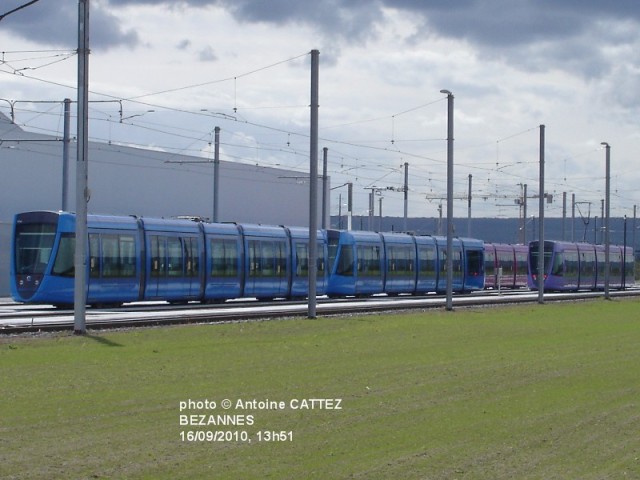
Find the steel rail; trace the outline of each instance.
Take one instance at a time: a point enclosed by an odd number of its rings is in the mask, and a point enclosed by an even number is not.
[[[139,306],[122,309],[88,309],[87,328],[92,330],[188,324],[223,323],[264,320],[279,318],[304,317],[308,312],[306,302],[289,302],[277,301],[268,303],[246,302],[205,305],[196,304],[183,306]],[[429,295],[420,297],[408,296],[386,297],[370,297],[362,299],[324,299],[318,302],[317,309],[318,315],[325,316],[393,312],[400,310],[433,309],[445,307],[446,297],[439,295]],[[19,316],[10,318],[0,318],[0,335],[43,332],[72,331],[74,327],[73,312],[69,311],[48,312],[44,315],[38,316],[28,312],[21,312]],[[515,293],[485,293],[478,295],[458,295],[453,297],[453,306],[460,308],[479,306],[491,306],[537,302],[537,291],[526,291]],[[570,301],[603,298],[604,292],[576,292],[572,293],[545,293],[545,300],[550,302],[561,301]],[[640,296],[640,289],[610,292],[614,298]]]

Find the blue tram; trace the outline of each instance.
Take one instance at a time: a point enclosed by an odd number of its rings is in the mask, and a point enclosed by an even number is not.
[[[556,241],[544,241],[544,290],[557,291],[595,290],[605,288],[605,247],[601,245]],[[611,288],[621,289],[634,283],[634,256],[632,248],[612,245],[609,251],[610,262],[609,277],[609,284]],[[538,289],[538,271],[539,241],[534,241],[529,243],[529,276],[528,283],[530,288]]]
[[[327,234],[331,270],[326,294],[333,296],[360,296],[382,293],[393,295],[404,293],[444,292],[446,288],[446,238],[403,234],[343,231],[329,230]],[[484,259],[483,241],[478,240],[456,238],[453,244],[453,291],[464,292],[484,289]]]
[[[308,289],[308,230],[270,226],[206,223],[182,219],[154,219],[119,216],[88,215],[87,305],[113,305],[142,300],[164,300],[174,303],[193,301],[205,302],[244,297],[256,297],[260,299],[283,297],[288,298],[306,296]],[[13,299],[20,302],[50,304],[65,306],[74,304],[75,215],[70,212],[25,212],[15,216],[11,264],[11,287]],[[325,232],[318,232],[317,293],[323,295],[327,284],[327,252]]]
[[[208,223],[186,219],[163,219],[128,216],[88,215],[87,304],[96,306],[113,305],[145,300],[158,300],[173,303],[222,301],[234,298],[304,298],[308,295],[309,253],[308,229],[294,227]],[[446,291],[446,238],[400,234],[328,230],[317,232],[317,294],[334,296],[439,292]],[[17,214],[14,223],[11,268],[12,297],[19,302],[72,306],[74,299],[75,214],[66,212],[37,211]],[[453,239],[453,289],[458,293],[484,288],[484,245],[482,241],[471,239]]]

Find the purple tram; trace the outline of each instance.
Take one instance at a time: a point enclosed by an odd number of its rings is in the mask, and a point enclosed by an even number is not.
[[[601,245],[556,241],[544,241],[544,290],[557,291],[597,290],[605,288],[605,247]],[[611,245],[609,252],[609,284],[610,288],[623,289],[634,283],[634,255],[632,247],[624,247],[617,245]],[[539,241],[532,241],[529,245],[529,288],[538,289],[538,267]]]
[[[485,250],[484,254],[485,264],[485,288],[491,289],[506,288],[510,289],[521,288],[526,288],[528,284],[528,255],[529,251],[528,246],[521,244],[516,244],[484,243]]]

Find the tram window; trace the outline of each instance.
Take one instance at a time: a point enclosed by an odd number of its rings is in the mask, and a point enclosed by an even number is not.
[[[490,277],[491,276],[495,275],[495,254],[492,252],[487,251],[485,254],[485,261],[484,266],[486,275]]]
[[[591,251],[589,252],[581,252],[580,267],[580,271],[583,276],[588,276],[590,277],[594,275],[595,271],[594,267],[595,265],[595,254]]]
[[[538,275],[538,249],[536,245],[536,248],[530,251],[530,267],[532,275]],[[544,266],[544,272],[548,272],[550,267],[553,255],[553,252],[546,247],[544,251],[544,260],[543,258]],[[559,264],[562,265],[562,263]]]
[[[16,264],[16,272],[19,274],[37,274],[44,273],[50,259],[55,238],[56,232],[56,225],[52,224],[39,223],[35,224],[17,225],[15,242],[16,248],[15,260]]]
[[[258,277],[272,277],[276,276],[283,277],[287,275],[287,252],[285,242],[275,241],[249,240],[249,276]]]
[[[163,237],[155,236],[155,235],[150,237],[151,249],[151,277],[159,277],[165,275],[165,261],[166,255],[165,242]]]
[[[233,277],[237,276],[238,269],[237,265],[238,259],[238,251],[237,244],[234,240],[211,239],[210,243],[211,247],[211,275],[215,277]]]
[[[260,271],[260,263],[261,259],[260,254],[260,242],[253,240],[248,241],[249,265],[249,276],[254,277],[258,276]]]
[[[621,278],[622,270],[622,255],[618,252],[610,252],[610,273],[613,278],[617,280],[617,279]]]
[[[454,255],[452,261],[452,266],[454,274],[458,273],[459,274],[463,273],[462,272],[463,267],[462,254],[462,250],[459,248],[454,248]]]
[[[411,248],[403,246],[399,247],[393,246],[388,249],[387,269],[390,275],[400,276],[404,275],[408,275],[412,273],[414,268]]]
[[[579,265],[578,254],[576,250],[571,252],[567,252],[565,256],[566,268],[566,273],[567,277],[573,278],[578,276],[579,270]]]
[[[380,263],[380,246],[358,246],[358,273],[362,276],[378,276],[381,274]]]
[[[467,252],[467,272],[472,275],[481,275],[483,268],[483,252],[476,250],[471,250]]]
[[[262,269],[261,276],[271,276],[275,275],[274,259],[275,251],[275,245],[271,242],[264,242],[262,245],[261,255],[262,261]]]
[[[134,277],[136,274],[136,255],[135,238],[130,235],[121,235],[119,239],[120,255],[120,275],[123,277]]]
[[[100,238],[98,234],[89,234],[89,272],[91,278],[98,278],[100,275]]]
[[[512,276],[514,273],[514,260],[512,252],[498,252],[498,260],[499,264],[502,269],[503,276]]]
[[[335,264],[335,260],[337,255],[339,243],[339,237],[331,234],[330,233],[328,241],[328,258],[331,265]]]
[[[276,269],[274,273],[277,277],[281,277],[285,275],[287,271],[287,249],[284,242],[274,242],[273,247],[276,265],[275,264]]]
[[[67,277],[73,277],[75,272],[74,267],[75,237],[71,234],[64,234],[60,239],[58,250],[52,272],[52,274]]]
[[[106,278],[116,278],[131,277],[135,276],[135,241],[134,237],[130,235],[108,234],[101,235],[102,257],[102,276]]]
[[[211,266],[211,276],[218,277],[222,277],[226,276],[226,272],[225,253],[225,240],[210,239],[210,244]]]
[[[527,255],[526,253],[522,253],[516,252],[516,274],[525,275],[527,275],[528,271]]]
[[[89,274],[91,278],[112,278],[133,277],[136,273],[136,257],[135,238],[131,235],[107,234],[89,234]],[[71,234],[66,234],[61,237],[59,248],[52,272],[55,275],[72,277],[75,273],[74,257],[75,249],[75,237]]]
[[[186,263],[186,276],[191,277],[197,277],[199,274],[199,261],[200,257],[199,250],[198,239],[193,237],[184,238],[184,243]]]
[[[435,277],[436,269],[436,250],[434,246],[426,246],[424,247],[419,247],[418,251],[419,259],[419,271],[424,275],[432,278]]]
[[[344,276],[353,276],[354,259],[353,250],[353,246],[342,245],[340,249],[339,254],[336,270],[336,274]]]
[[[167,276],[172,277],[178,277],[183,275],[183,251],[180,238],[174,237],[167,237]]]
[[[309,276],[309,249],[307,243],[296,243],[296,276],[301,277]],[[317,243],[316,276],[320,277],[324,275],[325,267],[323,243]]]
[[[378,276],[381,274],[380,257],[380,247],[374,245],[370,250],[369,273],[374,276]]]
[[[554,257],[552,270],[550,274],[558,276],[563,276],[564,272],[564,254],[560,252],[556,252]]]
[[[230,276],[234,277],[238,275],[238,263],[240,256],[237,242],[233,241],[225,241],[225,268],[226,276]]]
[[[625,282],[633,283],[635,275],[634,270],[635,263],[633,254],[628,253],[624,255],[625,259],[624,266],[625,264]]]
[[[457,278],[461,276],[462,272],[462,250],[458,247],[454,247],[452,259],[452,271],[453,275]],[[440,270],[441,274],[446,273],[447,268],[447,254],[446,250],[441,250],[441,266]]]
[[[118,237],[115,235],[102,235],[102,271],[103,277],[115,277],[119,276],[119,270]]]
[[[323,276],[325,272],[325,264],[324,251],[323,244],[319,242],[317,245],[317,276]]]
[[[296,274],[298,277],[308,275],[309,271],[308,254],[308,244],[298,243],[296,245]]]

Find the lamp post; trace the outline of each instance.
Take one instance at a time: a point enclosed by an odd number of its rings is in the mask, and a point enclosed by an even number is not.
[[[610,218],[610,145],[606,142],[600,143],[605,146],[606,154],[605,192],[605,214],[604,225],[605,233],[604,231],[605,255],[605,299],[610,300],[610,228],[609,224]]]
[[[448,107],[447,147],[447,240],[446,269],[447,273],[446,278],[446,310],[450,311],[453,310],[452,299],[453,269],[453,173],[453,148],[454,126],[453,118],[454,98],[452,92],[443,89],[439,92],[447,95]]]
[[[544,220],[544,202],[545,158],[545,125],[540,125],[539,138],[539,185],[540,189],[539,196],[539,227],[538,261],[538,303],[541,304],[544,302]]]
[[[76,234],[74,262],[75,275],[74,282],[74,333],[80,335],[86,334],[87,267],[88,232],[87,228],[88,174],[88,93],[89,19],[89,0],[78,0],[78,107],[77,136],[78,140],[77,149],[76,176]]]
[[[311,50],[311,89],[310,96],[311,100],[310,109],[310,181],[309,224],[308,277],[308,319],[316,319],[317,268],[318,248],[317,243],[318,215],[317,208],[318,147],[319,73],[319,50]]]

